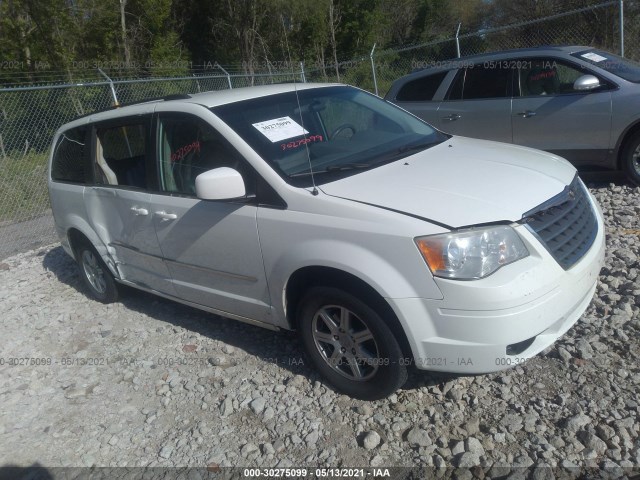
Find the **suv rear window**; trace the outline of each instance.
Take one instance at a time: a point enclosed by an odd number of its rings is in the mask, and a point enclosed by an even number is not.
[[[414,101],[431,101],[444,78],[448,72],[446,71],[441,72],[421,77],[417,79],[407,82],[399,91],[396,96],[396,101],[405,101],[409,102]]]
[[[54,151],[51,172],[51,176],[52,180],[77,183],[87,183],[89,179],[88,176],[89,169],[87,167],[88,154],[86,138],[87,127],[81,127],[69,130],[60,135],[59,139]]]

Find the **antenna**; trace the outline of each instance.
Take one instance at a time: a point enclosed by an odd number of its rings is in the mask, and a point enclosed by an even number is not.
[[[311,194],[315,196],[319,195],[319,191],[316,185],[310,155],[308,142],[304,142],[304,146],[309,166],[309,170],[313,188],[312,189]],[[306,141],[307,138],[305,131],[304,123],[302,114],[302,110],[297,89],[297,82],[294,76],[294,89],[299,115],[300,123],[303,130],[303,135]],[[285,16],[281,15],[281,19],[284,32],[285,45],[289,59],[289,65],[293,65],[287,37],[285,28],[284,17]]]

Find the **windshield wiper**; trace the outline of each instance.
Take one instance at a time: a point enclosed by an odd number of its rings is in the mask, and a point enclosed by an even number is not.
[[[420,150],[424,150],[428,148],[432,147],[440,143],[440,141],[432,141],[428,142],[419,143],[403,146],[397,149],[397,153],[404,153],[409,151]]]
[[[331,165],[321,169],[314,169],[313,172],[307,171],[297,173],[289,175],[291,177],[308,176],[312,174],[326,173],[344,171],[362,169],[367,169],[372,167],[373,165],[366,163],[344,163],[346,164]]]
[[[367,163],[344,163],[346,164],[335,165],[331,165],[325,168],[322,172],[343,171],[349,170],[362,169],[370,168],[372,166]]]

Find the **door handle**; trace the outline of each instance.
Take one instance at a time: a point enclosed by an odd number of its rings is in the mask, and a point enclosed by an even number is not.
[[[159,212],[154,212],[155,215],[159,217],[163,220],[173,220],[177,218],[177,215],[174,213],[168,213],[164,211],[157,211]]]
[[[134,206],[130,209],[135,215],[139,215],[144,216],[148,215],[148,211],[147,209],[135,206]]]
[[[523,118],[527,118],[535,116],[537,114],[535,111],[527,110],[525,111],[519,112],[515,115],[522,117]]]
[[[453,113],[455,114],[451,114],[442,118],[442,120],[449,121],[453,121],[457,120],[461,118],[461,114],[457,114]]]

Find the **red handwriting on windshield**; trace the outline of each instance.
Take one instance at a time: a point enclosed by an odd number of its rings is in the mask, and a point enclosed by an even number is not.
[[[171,155],[171,161],[174,162],[181,160],[191,151],[200,152],[200,143],[201,142],[197,141],[192,142],[192,143],[179,148],[173,153]]]
[[[322,135],[312,135],[302,139],[286,143],[279,144],[283,151],[286,150],[298,148],[303,145],[310,143],[317,142],[322,142],[323,140]]]
[[[533,75],[530,79],[531,81],[535,81],[548,78],[554,77],[557,73],[554,71],[544,71]]]

